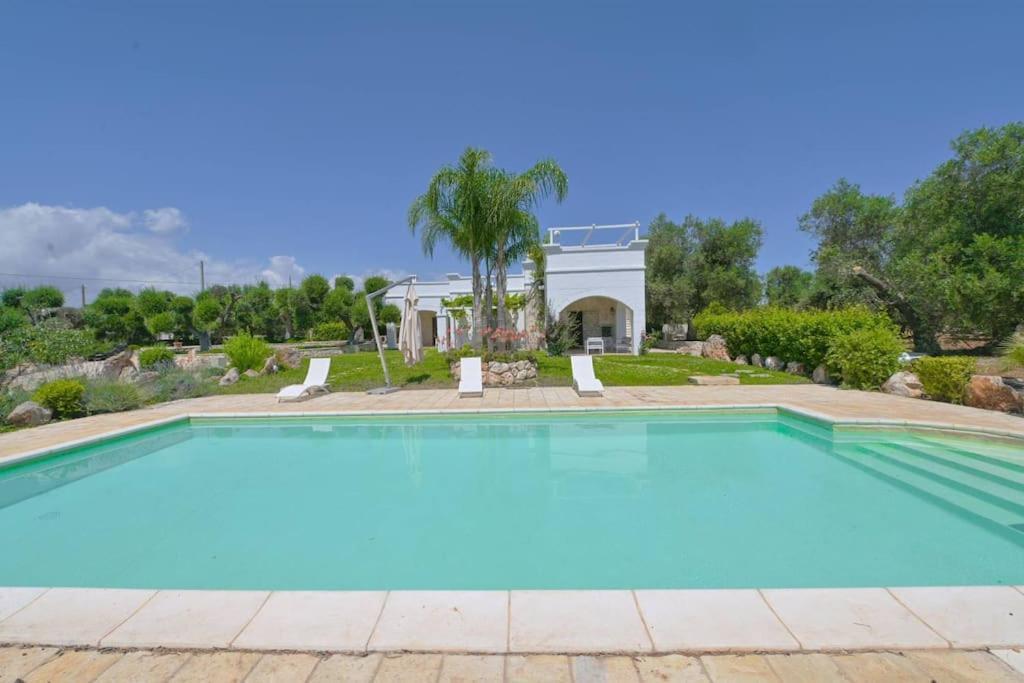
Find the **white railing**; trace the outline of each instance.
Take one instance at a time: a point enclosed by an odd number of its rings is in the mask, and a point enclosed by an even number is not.
[[[639,240],[640,222],[636,221],[628,224],[617,224],[581,226],[555,227],[547,228],[547,244],[561,244],[560,240],[562,233],[577,232],[586,232],[580,244],[571,246],[586,247],[591,241],[595,234],[601,231],[616,230],[618,236],[615,240],[595,242],[592,246],[601,245],[605,246],[612,245],[621,246],[632,235],[633,240]]]

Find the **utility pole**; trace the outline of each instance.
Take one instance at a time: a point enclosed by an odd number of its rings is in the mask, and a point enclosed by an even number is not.
[[[199,265],[200,267],[200,278],[201,292],[205,290],[205,276],[204,261],[201,260]]]
[[[84,284],[81,284],[81,306],[83,310],[86,305],[86,288]]]

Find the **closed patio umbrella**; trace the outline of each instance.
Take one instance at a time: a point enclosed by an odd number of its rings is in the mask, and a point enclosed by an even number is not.
[[[414,365],[422,360],[423,354],[421,333],[417,308],[418,298],[411,282],[404,297],[399,336],[399,348],[408,366]]]

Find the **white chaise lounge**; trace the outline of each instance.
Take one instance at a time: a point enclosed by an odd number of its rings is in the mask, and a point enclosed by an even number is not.
[[[570,356],[573,381],[573,387],[581,397],[595,396],[599,397],[603,396],[603,384],[596,377],[594,373],[593,362],[593,358],[588,355]]]
[[[481,357],[463,357],[460,362],[460,378],[458,392],[460,398],[471,397],[480,397],[483,393],[482,380]]]
[[[306,378],[302,384],[289,385],[280,390],[277,396],[278,402],[285,401],[295,401],[304,399],[320,393],[329,393],[329,387],[327,380],[331,362],[331,358],[315,358],[310,360]]]

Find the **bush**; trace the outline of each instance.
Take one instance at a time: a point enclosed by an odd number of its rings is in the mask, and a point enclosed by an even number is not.
[[[4,306],[0,306],[0,335],[4,334],[13,330],[27,326],[29,321],[26,315],[20,310],[13,308]]]
[[[73,358],[83,358],[89,356],[99,347],[93,335],[85,331],[66,328],[55,321],[50,323],[44,323],[28,329],[27,350],[29,359],[38,363],[55,365],[62,364]]]
[[[112,381],[93,381],[86,386],[84,397],[86,411],[90,414],[121,412],[136,409],[142,406],[143,401],[136,386],[129,384]]]
[[[230,362],[240,373],[250,369],[261,370],[266,360],[272,353],[272,349],[264,340],[245,334],[240,334],[230,338],[224,345],[224,351]]]
[[[856,331],[873,329],[894,330],[893,323],[886,315],[861,307],[827,311],[801,311],[768,307],[739,312],[713,310],[709,308],[694,317],[694,324],[700,335],[719,334],[725,339],[731,356],[743,355],[749,357],[756,353],[764,357],[777,356],[786,361],[801,362],[810,370],[826,362],[834,341]]]
[[[139,354],[139,363],[141,368],[148,369],[166,366],[173,363],[174,355],[173,351],[167,347],[160,346],[156,347],[152,347],[141,350]]]
[[[37,389],[32,397],[34,401],[52,410],[55,417],[72,417],[84,413],[84,401],[85,385],[78,379],[59,379],[44,384]]]
[[[151,386],[150,390],[152,400],[159,402],[165,402],[206,395],[211,387],[212,383],[208,381],[204,382],[202,378],[191,372],[175,367],[170,367],[161,371],[160,377]],[[223,373],[217,371],[218,376]]]
[[[921,381],[925,394],[932,399],[947,402],[958,404],[962,403],[966,387],[976,366],[976,360],[969,357],[951,356],[920,357],[911,363],[911,368]]]
[[[0,392],[0,426],[4,423],[7,417],[13,409],[22,403],[30,399],[30,394],[22,389],[11,389],[5,392]]]
[[[537,359],[535,352],[527,351],[493,352],[475,349],[469,345],[464,345],[463,347],[446,352],[445,357],[447,363],[451,365],[458,361],[462,358],[476,356],[481,357],[483,362],[503,362],[508,363],[526,360],[536,363]]]
[[[880,387],[899,367],[898,357],[904,349],[904,344],[894,328],[878,327],[859,330],[833,339],[826,361],[830,368],[834,368],[842,379],[843,387],[871,390]]]
[[[549,305],[545,329],[545,341],[547,353],[551,356],[564,356],[572,346],[576,339],[578,324],[576,320],[570,317],[562,318],[556,317],[551,311]]]
[[[343,340],[348,338],[349,331],[346,325],[342,322],[326,322],[315,325],[311,332],[311,339],[315,341],[324,341]]]
[[[1024,332],[1018,332],[1009,339],[1001,348],[1001,353],[1006,360],[1008,365],[1012,367],[1024,367]]]

